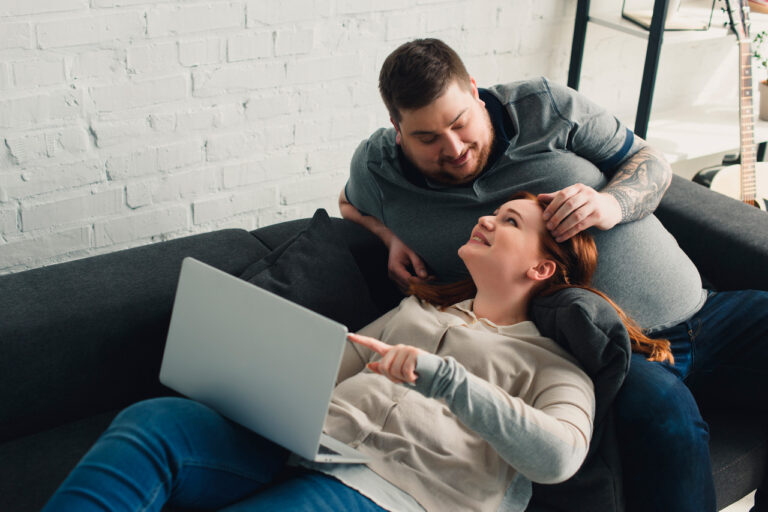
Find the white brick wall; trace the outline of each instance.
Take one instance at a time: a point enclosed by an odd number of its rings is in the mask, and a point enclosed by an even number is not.
[[[319,206],[338,216],[336,201],[347,175],[349,159],[357,144],[377,127],[390,124],[377,92],[378,70],[385,56],[404,40],[427,36],[440,37],[457,49],[480,86],[542,74],[562,82],[566,80],[575,2],[571,0],[419,0],[67,0],[0,0],[0,274],[223,227],[251,228],[309,215]],[[581,88],[613,109],[634,112],[645,43],[617,34],[591,29]],[[681,66],[673,72],[677,82],[698,83],[692,72],[708,77],[695,56],[708,51],[700,48],[685,54],[693,69]],[[660,88],[653,104],[678,101],[680,94]],[[614,0],[593,0],[593,11],[621,8]],[[611,60],[608,68],[601,64],[600,54]]]

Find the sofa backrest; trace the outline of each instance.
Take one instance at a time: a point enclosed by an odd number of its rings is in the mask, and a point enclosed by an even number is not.
[[[172,240],[36,269],[0,277],[0,442],[29,434],[100,412],[118,408],[137,400],[162,392],[157,376],[182,259],[191,256],[235,275],[268,252],[263,243],[245,230],[230,229]]]

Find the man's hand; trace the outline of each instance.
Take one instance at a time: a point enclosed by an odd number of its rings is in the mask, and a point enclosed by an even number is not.
[[[563,242],[578,233],[593,226],[603,230],[611,229],[622,220],[622,213],[620,204],[613,195],[599,192],[588,186],[578,183],[555,192],[546,194],[539,194],[538,199],[547,205],[543,215],[547,227],[557,242]]]
[[[393,346],[383,342],[375,338],[349,333],[348,339],[365,347],[383,356],[379,361],[370,363],[366,366],[374,372],[385,376],[395,383],[415,383],[419,375],[415,372],[418,355],[424,351],[415,347],[404,345],[397,345]]]
[[[392,234],[388,244],[389,255],[388,264],[388,272],[389,276],[398,286],[402,291],[406,291],[411,283],[420,282],[425,282],[434,278],[433,276],[428,276],[425,265],[417,254],[407,246],[398,238]],[[408,268],[410,265],[417,275],[412,275]]]
[[[339,206],[342,217],[360,224],[382,240],[389,252],[388,267],[388,275],[403,292],[407,291],[411,283],[424,282],[435,278],[427,275],[426,267],[419,256],[399,239],[395,234],[378,219],[372,216],[364,216],[347,200],[345,191],[341,190],[339,201]],[[416,275],[412,275],[408,269],[409,265],[413,269]]]

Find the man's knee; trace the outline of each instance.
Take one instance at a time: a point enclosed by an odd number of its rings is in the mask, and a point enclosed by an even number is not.
[[[629,436],[636,442],[649,441],[645,444],[664,446],[698,445],[707,444],[709,437],[707,424],[702,418],[694,398],[687,386],[675,375],[656,363],[645,361],[639,364],[633,359],[632,364],[638,369],[633,374],[632,369],[614,403],[615,415],[619,435],[626,440]]]

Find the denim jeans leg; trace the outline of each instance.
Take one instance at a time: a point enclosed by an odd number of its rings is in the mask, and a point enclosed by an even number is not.
[[[274,511],[287,512],[384,512],[384,510],[368,498],[354,489],[349,487],[332,477],[315,471],[298,469],[295,474],[244,500],[228,507],[220,512],[270,512]]]
[[[633,354],[627,378],[614,403],[618,437],[624,472],[625,494],[628,511],[715,512],[716,504],[709,452],[709,432],[690,391],[677,374],[664,364],[647,361],[642,354]]]
[[[82,512],[99,510],[158,511],[167,503],[183,507],[216,508],[229,504],[250,494],[273,480],[284,467],[288,454],[284,449],[226,419],[202,404],[181,398],[160,398],[137,403],[122,411],[70,474],[44,508],[46,512],[75,510]]]
[[[700,325],[695,334],[693,345],[695,358],[686,382],[693,391],[698,403],[703,406],[721,408],[736,407],[765,412],[768,408],[768,292],[751,290],[710,293],[704,307],[691,319]]]

